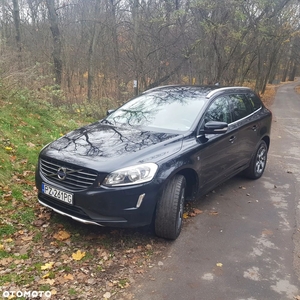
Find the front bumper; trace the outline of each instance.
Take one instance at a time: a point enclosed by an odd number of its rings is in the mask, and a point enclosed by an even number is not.
[[[152,221],[157,201],[159,197],[161,188],[159,184],[152,182],[137,186],[113,188],[106,188],[102,187],[89,189],[84,191],[73,192],[74,198],[73,205],[71,205],[51,197],[41,192],[41,185],[43,181],[62,190],[68,191],[50,182],[41,179],[37,181],[37,187],[39,191],[38,196],[39,203],[44,206],[49,208],[62,215],[67,216],[77,221],[87,224],[91,224],[103,226],[118,227],[126,228],[127,227],[139,227],[149,225]]]

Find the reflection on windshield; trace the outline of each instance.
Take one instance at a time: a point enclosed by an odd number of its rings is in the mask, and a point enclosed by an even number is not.
[[[140,96],[127,103],[111,114],[106,119],[107,122],[113,125],[139,126],[159,128],[180,131],[186,131],[190,129],[205,102],[205,98],[202,93],[197,91],[196,89],[180,88],[175,88],[168,90],[160,90],[151,92]]]

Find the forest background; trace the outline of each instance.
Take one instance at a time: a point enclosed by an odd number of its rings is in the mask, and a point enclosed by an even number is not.
[[[94,102],[104,111],[113,104],[118,105],[148,88],[172,83],[179,84],[198,84],[247,85],[252,87],[258,92],[264,94],[267,84],[294,79],[300,62],[300,0],[45,0],[1,0],[0,5],[1,22],[0,27],[0,81],[13,88],[19,86],[35,93],[34,97],[48,100],[55,105]]]

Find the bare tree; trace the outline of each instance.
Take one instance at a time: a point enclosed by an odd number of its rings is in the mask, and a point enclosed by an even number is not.
[[[13,17],[15,26],[15,30],[16,34],[15,36],[17,47],[18,56],[19,68],[21,68],[21,53],[22,49],[21,40],[20,21],[20,15],[19,4],[18,0],[13,0]]]
[[[54,64],[55,80],[57,86],[60,87],[62,82],[62,59],[61,57],[62,53],[62,49],[61,36],[58,23],[58,18],[57,13],[55,9],[55,1],[53,0],[46,0],[46,3],[48,10],[50,24],[50,28],[52,33],[53,41],[53,50],[52,55]]]
[[[91,100],[92,96],[92,87],[94,79],[94,58],[96,45],[97,43],[100,30],[99,24],[97,21],[100,14],[100,1],[102,0],[96,0],[95,3],[94,14],[94,18],[92,26],[92,30],[90,39],[90,43],[88,53],[88,92],[87,97],[89,101]]]
[[[296,0],[163,0],[39,0],[2,0],[0,25],[1,37],[1,73],[13,73],[16,55],[22,54],[22,69],[27,71],[26,83],[41,91],[50,91],[54,88],[52,72],[55,76],[55,82],[67,99],[74,101],[101,99],[106,102],[113,98],[124,101],[134,94],[133,80],[139,80],[135,93],[157,85],[172,83],[203,84],[219,82],[225,85],[252,84],[257,91],[263,92],[267,84],[280,77],[292,79],[299,73],[299,22],[300,2]]]

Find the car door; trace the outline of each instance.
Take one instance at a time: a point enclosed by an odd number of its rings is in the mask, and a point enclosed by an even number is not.
[[[237,153],[239,161],[239,165],[241,168],[248,163],[252,156],[255,151],[257,144],[259,140],[259,131],[260,127],[259,116],[255,112],[255,110],[259,109],[258,104],[253,102],[246,94],[231,94],[229,96],[231,109],[233,118],[233,122],[236,124],[239,129],[239,152]]]
[[[219,121],[228,123],[228,129],[226,133],[220,134],[208,134],[198,137],[199,147],[199,151],[197,152],[199,164],[198,172],[200,181],[200,189],[204,190],[208,190],[225,179],[234,169],[236,165],[236,153],[238,150],[237,146],[238,140],[238,132],[235,124],[233,123],[230,109],[229,100],[226,96],[220,96],[213,100],[213,101],[207,109],[200,122],[200,128],[203,128],[205,123],[209,121]]]

